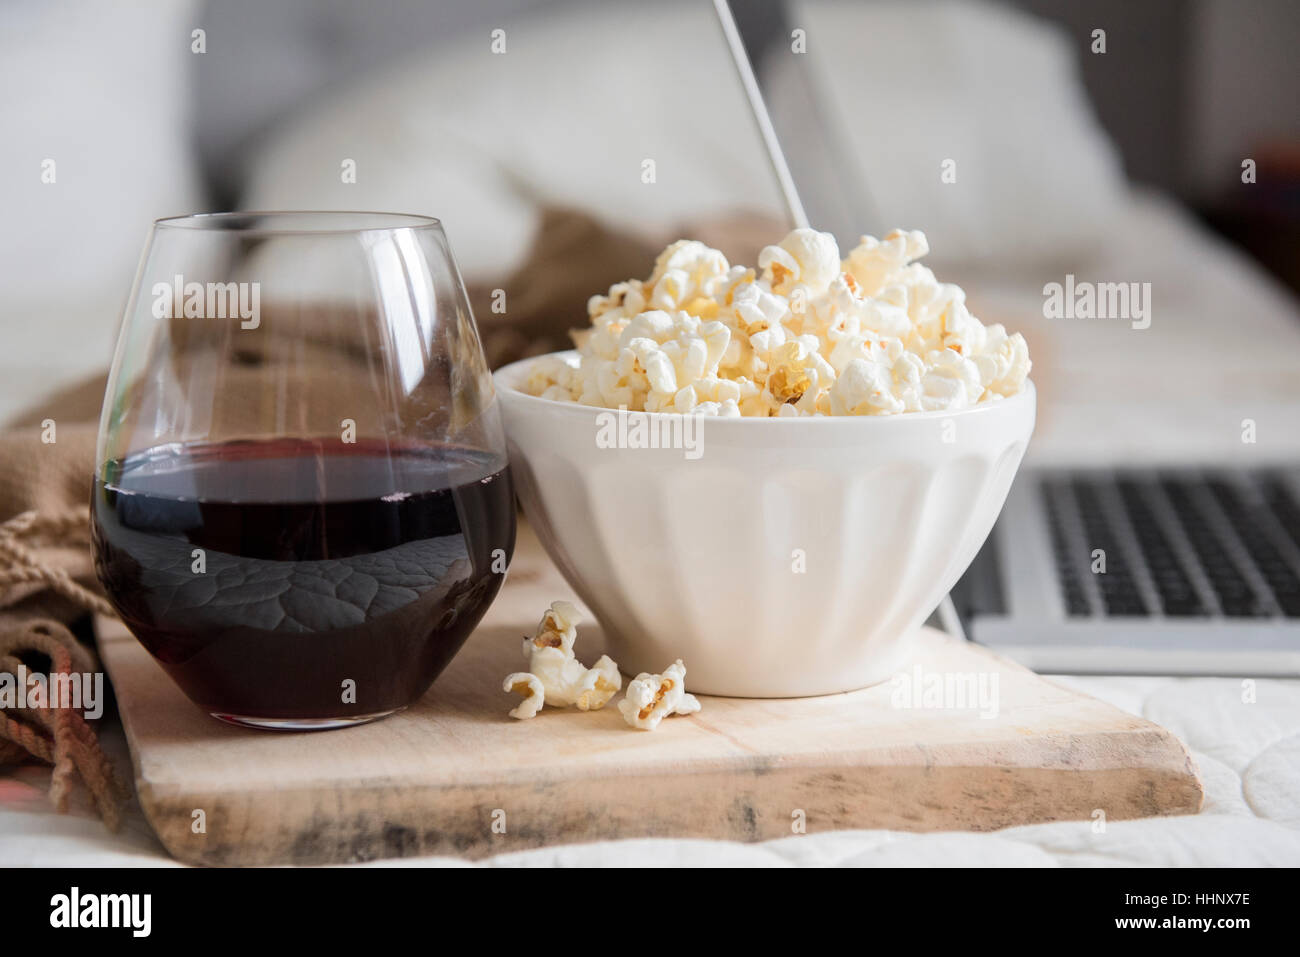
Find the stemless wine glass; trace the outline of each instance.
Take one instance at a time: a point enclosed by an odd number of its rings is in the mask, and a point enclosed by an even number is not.
[[[498,405],[460,276],[439,221],[414,215],[339,212],[252,212],[179,217],[154,223],[119,334],[99,431],[92,509],[97,575],[123,621],[191,699],[218,719],[256,727],[298,729],[340,727],[389,715],[419,699],[458,651],[499,590],[515,541],[515,511]]]

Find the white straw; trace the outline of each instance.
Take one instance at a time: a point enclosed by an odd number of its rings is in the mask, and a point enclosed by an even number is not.
[[[713,0],[718,19],[749,101],[753,116],[768,153],[768,157],[775,174],[791,219],[796,229],[809,227],[808,219],[783,153],[757,81],[727,0]]]

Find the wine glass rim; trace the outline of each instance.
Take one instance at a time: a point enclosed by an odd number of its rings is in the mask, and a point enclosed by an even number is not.
[[[189,214],[159,218],[154,221],[154,228],[224,231],[246,234],[281,235],[338,235],[390,231],[402,229],[441,229],[441,221],[436,218],[418,214],[352,210],[248,210]]]

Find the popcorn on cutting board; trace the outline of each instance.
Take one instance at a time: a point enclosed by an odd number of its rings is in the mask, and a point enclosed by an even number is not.
[[[1016,394],[1023,388],[1031,366],[1025,339],[996,324],[986,326],[969,313],[960,287],[938,282],[931,270],[914,262],[930,250],[923,232],[895,230],[881,240],[866,235],[842,262],[835,239],[829,234],[800,228],[760,253],[757,270],[729,264],[719,251],[689,239],[673,243],[659,255],[649,279],[623,281],[588,302],[591,328],[576,332],[577,358],[545,357],[535,362],[524,390],[544,398],[635,411],[694,413],[723,416],[877,415],[919,411],[953,411]]]
[[[679,658],[660,675],[641,673],[629,683],[624,699],[619,702],[618,707],[628,724],[635,728],[654,731],[665,716],[673,714],[689,714],[702,710],[698,699],[685,691],[685,666]]]
[[[517,719],[533,718],[545,705],[556,707],[577,706],[581,711],[600,710],[620,688],[622,680],[616,663],[603,654],[592,668],[586,668],[576,658],[573,650],[580,618],[575,605],[565,601],[555,601],[543,616],[533,637],[524,639],[523,652],[529,660],[529,671],[512,673],[503,681],[503,690],[521,695],[522,701],[508,714]],[[628,684],[627,695],[618,706],[628,724],[635,728],[654,730],[666,715],[697,713],[701,708],[697,698],[685,692],[685,666],[679,658],[662,675],[640,674]]]
[[[529,671],[513,673],[505,678],[503,690],[520,694],[524,698],[509,715],[522,719],[534,717],[544,704],[554,707],[577,706],[581,711],[597,710],[603,707],[621,687],[622,679],[616,664],[603,654],[590,669],[575,658],[573,649],[580,617],[576,607],[568,601],[555,601],[543,616],[534,636],[523,640],[523,654],[529,661]]]

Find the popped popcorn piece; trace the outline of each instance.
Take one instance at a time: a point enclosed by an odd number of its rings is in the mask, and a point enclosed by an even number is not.
[[[522,699],[519,704],[509,712],[510,716],[520,720],[533,717],[540,711],[544,703],[545,692],[541,681],[533,674],[526,672],[517,672],[507,676],[503,684],[503,690],[521,695]]]
[[[842,271],[837,242],[831,234],[810,229],[796,229],[790,233],[776,246],[769,246],[760,252],[758,264],[773,291],[781,295],[789,295],[797,285],[803,285],[816,294],[821,294]]]
[[[921,231],[906,231],[894,229],[882,241],[870,236],[862,236],[858,246],[850,253],[844,264],[845,271],[853,275],[866,297],[874,297],[890,285],[907,285],[903,274],[908,264],[926,255],[929,251],[928,241]]]
[[[523,653],[529,662],[529,671],[512,674],[505,679],[503,689],[524,695],[524,700],[509,714],[520,719],[536,716],[543,704],[553,707],[577,706],[581,711],[600,710],[621,687],[622,679],[615,662],[603,654],[590,669],[576,659],[573,649],[580,617],[576,607],[568,601],[555,601],[542,616],[534,636],[523,638]]]
[[[799,413],[810,413],[816,411],[815,404],[824,383],[832,383],[836,377],[833,367],[818,353],[818,342],[814,336],[802,336],[785,343],[771,353],[769,361],[769,370],[763,395],[778,414],[784,405],[793,405]]]
[[[641,673],[629,682],[625,696],[617,705],[628,724],[635,728],[654,731],[665,717],[671,714],[683,715],[701,711],[701,705],[695,697],[685,691],[685,666],[679,658],[660,675]]]
[[[616,664],[608,655],[602,655],[591,669],[583,676],[575,703],[580,711],[600,710],[622,686],[622,679]]]
[[[857,415],[902,412],[904,404],[894,395],[891,371],[881,363],[859,358],[853,358],[829,390],[829,399],[833,415]]]
[[[938,282],[931,270],[914,261],[930,251],[925,235],[918,231],[895,230],[880,240],[866,235],[842,262],[833,235],[799,228],[760,253],[757,270],[729,264],[720,252],[695,241],[680,240],[662,251],[648,280],[627,280],[588,301],[591,328],[573,333],[578,358],[543,357],[531,368],[523,387],[529,394],[605,408],[726,416],[781,417],[821,415],[875,415],[938,410],[953,411],[1021,392],[1032,365],[1024,339],[996,324],[986,327],[970,313],[960,287]]]
[[[524,639],[524,653],[527,658],[531,650],[538,650],[546,648],[558,649],[568,657],[572,657],[580,616],[576,607],[572,603],[560,600],[552,603],[541,619],[533,637]]]
[[[651,290],[649,300],[651,307],[666,310],[680,309],[696,316],[708,316],[717,312],[717,304],[712,298],[716,287],[727,275],[730,268],[726,259],[720,252],[697,241],[679,240],[665,249],[657,259],[651,276],[647,283]]]

